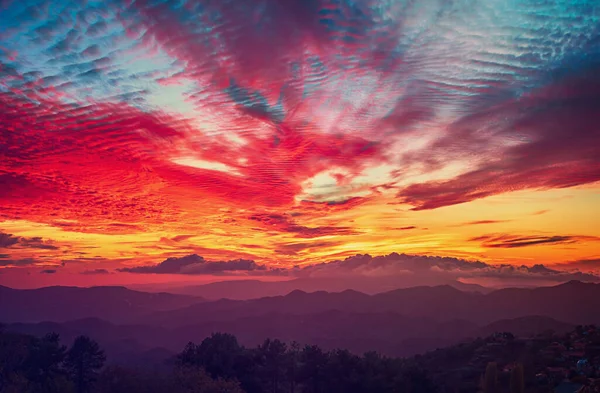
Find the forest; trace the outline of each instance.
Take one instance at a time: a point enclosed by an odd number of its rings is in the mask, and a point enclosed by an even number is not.
[[[215,333],[198,344],[190,343],[163,368],[153,369],[120,366],[108,363],[104,352],[97,342],[86,336],[77,337],[70,347],[62,344],[58,335],[53,333],[40,337],[4,331],[0,333],[0,392],[6,393],[269,393],[437,393],[467,391],[474,385],[477,391],[488,393],[508,392],[521,393],[526,391],[522,364],[514,368],[508,381],[500,383],[496,364],[491,362],[462,389],[435,367],[435,362],[447,361],[449,371],[453,356],[462,357],[451,349],[437,351],[427,355],[434,360],[426,361],[429,357],[390,358],[371,351],[360,356],[343,349],[325,351],[314,345],[301,346],[296,343],[287,344],[277,339],[267,339],[257,347],[247,348],[239,344],[235,336],[225,333]],[[441,379],[430,374],[432,369]]]
[[[407,366],[403,360],[383,357],[373,352],[360,357],[345,350],[324,351],[316,346],[300,346],[294,343],[287,345],[281,341],[268,339],[256,348],[244,348],[232,334],[215,333],[198,344],[189,343],[172,361],[170,367],[165,370],[146,370],[108,365],[103,351],[95,341],[85,336],[77,337],[70,347],[62,345],[58,334],[49,334],[41,338],[4,331],[0,336],[0,392],[7,393],[163,393],[279,393],[364,392],[383,393],[388,392],[427,393],[436,392],[436,387],[424,370]]]

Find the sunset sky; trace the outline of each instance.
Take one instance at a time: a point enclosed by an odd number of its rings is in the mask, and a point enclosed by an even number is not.
[[[210,280],[216,277],[273,277],[303,266],[349,258],[357,254],[386,255],[391,253],[448,257],[496,266],[543,266],[600,273],[600,3],[594,0],[496,0],[474,1],[326,0],[68,1],[0,0],[0,284],[19,287],[61,284],[79,285]]]

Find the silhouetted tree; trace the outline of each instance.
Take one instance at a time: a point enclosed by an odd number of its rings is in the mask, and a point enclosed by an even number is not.
[[[290,345],[286,355],[286,376],[289,386],[288,393],[295,393],[298,376],[298,370],[300,358],[300,345],[294,341]]]
[[[362,376],[364,389],[365,392],[386,392],[393,391],[394,387],[394,384],[400,382],[396,379],[399,378],[400,370],[392,366],[388,360],[376,352],[371,351],[364,354],[362,358],[363,366],[363,372]]]
[[[497,365],[494,361],[487,364],[487,365],[483,381],[483,393],[498,393],[498,376]]]
[[[177,355],[176,362],[178,366],[202,366],[201,361],[198,350],[198,346],[192,342],[189,342],[184,348],[184,349],[181,353]]]
[[[98,343],[86,336],[78,336],[75,340],[72,346],[67,353],[65,365],[75,385],[77,393],[87,393],[96,379],[99,371],[103,366],[106,359],[104,352],[100,348]]]
[[[281,381],[284,376],[284,371],[287,348],[286,344],[276,339],[275,340],[267,339],[264,343],[257,348],[258,353],[260,357],[266,381],[266,387],[265,392],[278,393],[280,390]]]
[[[175,370],[174,377],[175,384],[170,390],[171,393],[175,392],[196,393],[244,393],[237,381],[221,379],[212,379],[202,368],[181,367]]]
[[[41,338],[7,332],[0,332],[0,392],[31,393],[70,393],[71,385],[66,376],[62,367],[64,356],[65,348],[60,345],[58,335],[50,334]]]
[[[363,388],[364,382],[363,374],[364,368],[364,363],[361,357],[355,355],[346,350],[338,350],[330,351],[325,370],[324,386],[325,385],[324,391],[333,393],[362,392],[366,389]]]
[[[402,379],[402,392],[409,393],[436,393],[438,389],[429,376],[424,370],[415,366],[411,366],[406,368],[402,374],[401,381]]]
[[[30,343],[33,339],[33,337],[7,333],[0,333],[0,392],[8,391],[9,387],[17,383],[18,376],[18,372],[21,371],[22,366],[28,357]],[[24,376],[22,379],[25,380]]]
[[[523,364],[518,364],[511,370],[510,385],[510,393],[524,393],[525,389],[524,374]]]
[[[236,363],[242,351],[242,348],[234,335],[223,333],[215,333],[203,340],[201,344],[196,349],[197,362],[214,378],[234,378],[236,375]]]
[[[327,363],[327,354],[322,351],[318,346],[313,345],[311,346],[305,346],[301,354],[301,368],[300,372],[301,378],[307,388],[307,391],[314,393],[319,393],[323,391],[323,384],[325,368]]]
[[[102,370],[96,383],[94,391],[96,393],[149,393],[160,392],[157,390],[150,390],[148,385],[147,376],[143,376],[128,369],[116,366],[108,366]]]
[[[60,344],[60,338],[58,334],[54,333],[50,333],[40,339],[33,340],[29,350],[29,355],[23,366],[27,378],[33,386],[32,390],[47,393],[59,392],[64,391],[67,382],[65,370],[63,369],[62,364],[66,355],[66,347]]]

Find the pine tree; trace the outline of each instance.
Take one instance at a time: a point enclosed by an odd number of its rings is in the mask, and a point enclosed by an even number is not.
[[[104,352],[100,348],[97,342],[85,336],[78,336],[75,340],[72,346],[67,353],[65,364],[75,384],[78,393],[85,393],[89,391],[91,386],[95,381],[98,371],[102,368],[106,359]]]

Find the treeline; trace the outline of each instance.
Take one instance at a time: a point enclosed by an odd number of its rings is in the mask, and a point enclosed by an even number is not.
[[[498,367],[495,361],[487,364],[485,373],[482,377],[480,383],[482,388],[481,393],[498,393],[505,391],[498,382]],[[510,373],[510,378],[508,386],[510,393],[524,393],[525,391],[524,369],[522,364],[519,363],[514,365]]]
[[[97,380],[106,359],[104,353],[96,342],[85,336],[78,337],[70,348],[60,344],[59,336],[53,333],[40,338],[26,335],[1,332],[0,337],[0,393],[39,393],[88,392]]]
[[[411,366],[403,360],[384,357],[374,352],[367,353],[362,356],[355,355],[346,350],[323,351],[319,346],[300,346],[296,344],[287,345],[279,340],[267,340],[256,348],[248,349],[239,345],[235,337],[231,335],[217,333],[206,339],[199,345],[189,343],[177,359],[178,367],[204,370],[213,378],[238,381],[242,389],[247,393],[350,393],[354,392],[369,393],[403,392],[408,393],[434,393],[438,390],[424,370]]]
[[[345,350],[325,351],[316,346],[288,345],[278,340],[267,340],[256,348],[246,348],[240,345],[235,337],[229,334],[213,334],[198,345],[191,343],[174,359],[173,366],[169,372],[154,372],[114,366],[106,366],[104,353],[97,343],[85,336],[78,337],[70,348],[61,344],[58,335],[50,334],[41,338],[4,332],[0,336],[0,392],[5,393],[351,393],[355,392],[366,393],[434,393],[439,391],[425,371],[400,359],[387,358],[372,352],[359,357]]]

